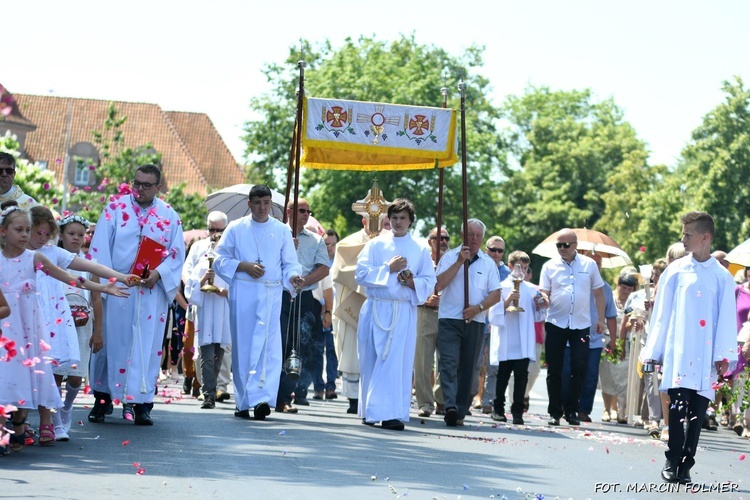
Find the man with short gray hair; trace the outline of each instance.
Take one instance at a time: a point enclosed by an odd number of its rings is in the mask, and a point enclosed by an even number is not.
[[[464,417],[469,413],[472,377],[483,335],[487,310],[500,300],[500,282],[494,261],[481,250],[486,227],[479,219],[470,219],[462,232],[468,246],[459,246],[448,251],[441,259],[438,265],[436,290],[442,292],[438,313],[438,349],[440,356],[440,375],[446,413],[444,419],[448,426],[463,425]],[[468,290],[469,294],[468,307],[464,302],[464,265],[467,261],[469,266]]]

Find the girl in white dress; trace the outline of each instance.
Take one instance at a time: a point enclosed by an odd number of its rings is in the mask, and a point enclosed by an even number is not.
[[[56,439],[60,441],[68,440],[72,419],[72,409],[73,403],[82,386],[84,378],[88,379],[88,370],[91,352],[98,352],[103,346],[102,321],[102,299],[100,293],[72,287],[68,285],[63,285],[66,297],[71,306],[71,310],[77,306],[87,313],[88,320],[75,319],[80,360],[77,366],[59,367],[53,370],[58,387],[62,386],[63,377],[66,377],[65,394],[62,407],[57,414],[60,417],[54,416]],[[58,246],[80,258],[87,259],[92,258],[80,252],[85,239],[85,232],[91,223],[79,216],[70,215],[57,222],[60,229],[60,240]],[[72,275],[85,277],[98,283],[98,278],[87,272],[68,270]]]
[[[100,284],[68,274],[55,265],[41,253],[25,249],[31,234],[31,223],[28,213],[15,206],[11,206],[0,212],[0,238],[3,242],[2,255],[0,259],[0,288],[7,300],[12,313],[3,323],[3,336],[15,343],[16,351],[12,357],[7,349],[0,365],[0,405],[15,405],[18,409],[12,413],[13,433],[10,437],[10,447],[12,451],[20,451],[24,445],[25,422],[29,408],[37,408],[40,416],[39,445],[51,445],[55,442],[54,428],[51,422],[51,410],[61,406],[60,394],[55,384],[52,369],[53,360],[49,358],[50,334],[45,325],[41,298],[37,291],[36,270],[41,271],[53,278],[77,288],[84,288],[120,296],[128,296],[127,292],[119,288],[113,283]],[[5,417],[0,415],[0,425],[4,424]]]
[[[81,385],[81,379],[87,371],[88,357],[84,360],[81,355],[81,350],[85,348],[88,355],[88,338],[80,345],[79,336],[67,297],[71,287],[40,273],[37,283],[43,302],[47,328],[50,332],[51,338],[50,344],[52,348],[48,354],[56,361],[55,373],[57,386],[61,388],[63,376],[75,373],[76,378],[69,381],[72,399],[66,395],[65,403],[53,416],[56,439],[62,441],[69,440],[72,403]],[[32,229],[27,248],[43,254],[54,264],[65,270],[81,271],[72,275],[89,279],[91,273],[103,278],[113,278],[126,285],[133,284],[129,277],[58,246],[53,245],[49,242],[57,237],[58,226],[52,213],[47,207],[36,206],[30,209]]]

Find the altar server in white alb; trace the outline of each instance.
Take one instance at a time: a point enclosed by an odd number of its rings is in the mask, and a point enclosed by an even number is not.
[[[508,257],[508,263],[513,273],[500,283],[502,300],[491,308],[489,313],[490,327],[490,364],[498,366],[497,380],[491,417],[495,421],[506,422],[505,407],[505,393],[512,374],[514,378],[511,411],[514,425],[524,425],[522,416],[530,363],[536,362],[536,336],[534,322],[546,320],[546,297],[541,294],[536,286],[524,280],[530,264],[530,258],[524,251],[514,251]],[[516,265],[520,273],[514,277]],[[515,288],[514,280],[518,280],[518,289]],[[511,308],[517,306],[521,311]]]
[[[282,291],[284,287],[290,290],[300,289],[304,284],[291,233],[286,225],[269,216],[272,209],[272,192],[266,185],[256,185],[250,190],[248,204],[252,215],[230,222],[215,249],[214,271],[229,285],[229,300],[232,349],[232,369],[236,406],[235,417],[264,420],[276,403],[282,365],[280,322]]]
[[[733,276],[709,253],[715,233],[714,219],[706,212],[689,212],[681,217],[683,242],[687,255],[671,263],[660,277],[646,346],[639,355],[642,361],[655,361],[663,366],[660,390],[668,393],[670,400],[669,416],[670,428],[666,463],[661,474],[666,482],[691,483],[690,470],[694,465],[701,427],[710,401],[714,400],[714,383],[728,370],[728,359],[736,359],[736,311]],[[683,428],[682,422],[687,423],[687,434]]]
[[[121,273],[129,273],[138,257],[140,247],[163,248],[160,255],[161,263],[148,269],[136,265],[135,273],[143,276],[139,289],[132,292],[128,298],[106,297],[104,305],[104,348],[92,357],[92,386],[95,396],[95,404],[88,417],[91,422],[103,422],[109,402],[134,403],[135,425],[154,425],[151,416],[156,382],[160,367],[162,343],[169,303],[174,299],[180,283],[185,251],[181,221],[175,210],[157,196],[161,188],[161,171],[155,165],[142,165],[134,173],[131,193],[109,201],[101,215],[90,248],[91,254],[100,264]],[[156,256],[152,254],[151,259],[156,263]]]
[[[367,425],[380,422],[383,429],[402,430],[409,417],[413,363],[416,343],[417,309],[433,292],[436,277],[429,249],[413,240],[408,230],[415,221],[414,205],[408,200],[401,198],[393,201],[388,210],[392,233],[384,232],[377,238],[367,243],[358,258],[355,274],[356,283],[365,289],[367,298],[360,312],[358,331],[358,351],[361,375],[359,401],[359,415]]]

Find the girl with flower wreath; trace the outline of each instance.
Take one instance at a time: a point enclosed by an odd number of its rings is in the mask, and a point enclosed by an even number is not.
[[[37,271],[41,271],[50,277],[72,286],[125,297],[129,294],[112,282],[101,284],[70,275],[55,265],[41,253],[26,249],[31,233],[31,221],[28,213],[15,206],[6,206],[0,214],[0,241],[2,245],[2,255],[0,259],[0,290],[4,295],[10,308],[10,314],[3,323],[3,335],[17,347],[13,352],[7,350],[0,359],[0,406],[12,405],[17,407],[12,415],[13,431],[8,440],[10,451],[20,451],[24,448],[26,420],[28,409],[37,407],[40,417],[39,445],[53,445],[55,440],[54,428],[51,422],[52,409],[60,407],[62,402],[52,374],[53,361],[50,357],[50,331],[45,327],[44,308],[41,295],[37,293]]]

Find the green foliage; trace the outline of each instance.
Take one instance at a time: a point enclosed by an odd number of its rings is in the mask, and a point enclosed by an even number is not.
[[[204,203],[204,196],[197,194],[184,194],[185,182],[176,186],[172,186],[163,198],[180,216],[182,224],[183,230],[204,228],[206,223],[207,211]]]
[[[631,173],[637,172],[640,177],[654,178],[646,162],[647,155],[644,144],[636,138],[635,130],[623,119],[623,113],[611,99],[595,103],[589,91],[553,91],[546,87],[529,87],[523,96],[509,96],[503,107],[503,115],[510,124],[504,132],[514,159],[504,171],[507,179],[502,188],[502,195],[496,195],[498,223],[493,229],[504,237],[512,249],[518,248],[529,251],[550,234],[564,227],[591,227],[607,232],[627,231],[627,225],[610,212],[627,213],[629,205],[622,206],[625,199],[622,192],[612,194],[614,184],[628,184]]]
[[[121,127],[128,118],[120,115],[113,103],[109,103],[108,114],[101,131],[92,131],[93,139],[99,151],[101,159],[99,165],[89,165],[88,159],[77,159],[77,168],[91,168],[91,174],[96,176],[97,187],[93,190],[88,186],[81,189],[72,188],[69,202],[70,212],[76,212],[92,221],[97,221],[104,207],[112,195],[118,194],[122,188],[130,182],[136,169],[141,165],[148,164],[160,164],[161,154],[155,153],[149,144],[133,148],[125,147],[125,140]]]
[[[467,155],[470,207],[470,216],[484,218],[492,212],[492,197],[487,194],[497,189],[505,157],[499,135],[494,124],[499,115],[485,97],[490,91],[488,80],[475,73],[482,65],[482,48],[472,47],[459,57],[453,57],[438,47],[418,44],[413,37],[403,36],[390,44],[371,38],[348,39],[335,51],[327,41],[314,49],[309,42],[302,41],[301,48],[292,48],[284,65],[269,65],[265,73],[273,88],[271,92],[251,101],[251,108],[262,117],[246,124],[247,157],[256,159],[248,177],[249,182],[264,182],[284,192],[295,113],[298,75],[296,61],[306,60],[306,96],[429,106],[440,106],[442,102],[441,87],[448,87],[452,93],[447,106],[457,108],[461,105],[456,87],[461,76],[467,82]],[[387,200],[405,196],[415,203],[417,215],[428,228],[435,224],[437,209],[438,170],[434,169],[396,172],[367,172],[302,170],[301,195],[309,200],[319,220],[327,227],[334,227],[343,236],[361,228],[360,216],[351,211],[351,203],[365,196],[376,176]],[[460,163],[445,170],[444,225],[455,234],[458,230],[462,213]]]
[[[717,225],[717,232],[713,247],[728,250],[750,237],[750,186],[742,180],[750,178],[750,90],[746,89],[740,77],[735,77],[734,81],[722,83],[725,100],[705,116],[701,125],[693,131],[691,141],[683,151],[684,167],[675,172],[682,180],[685,187],[685,210],[703,210],[713,215]]]
[[[54,173],[50,170],[43,170],[32,164],[28,160],[20,158],[20,145],[15,136],[12,136],[9,132],[4,136],[0,136],[0,151],[7,152],[13,155],[16,159],[16,169],[15,184],[26,194],[30,196],[40,204],[54,209],[62,196],[62,188],[56,183]]]

